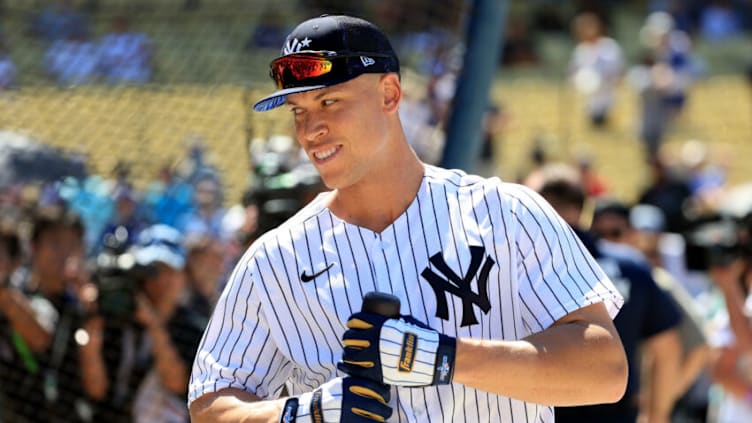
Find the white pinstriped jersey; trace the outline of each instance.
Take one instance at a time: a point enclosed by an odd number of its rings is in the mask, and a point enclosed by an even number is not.
[[[342,352],[341,338],[348,316],[360,310],[363,294],[373,290],[392,293],[401,299],[401,314],[410,314],[449,336],[517,340],[544,329],[569,312],[596,302],[604,302],[612,318],[623,304],[621,296],[569,228],[540,196],[524,187],[427,165],[419,192],[407,210],[379,234],[348,223],[334,216],[325,205],[328,193],[322,194],[287,222],[259,239],[241,259],[222,295],[200,345],[190,381],[189,402],[208,392],[230,387],[249,391],[263,398],[276,398],[286,383],[291,395],[313,390],[323,382],[341,374],[335,369]],[[499,396],[454,383],[422,388],[392,388],[393,422],[553,422],[553,408]]]

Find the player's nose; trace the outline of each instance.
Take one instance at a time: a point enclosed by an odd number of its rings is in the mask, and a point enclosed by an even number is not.
[[[318,113],[306,113],[306,116],[299,126],[299,128],[301,138],[307,142],[315,142],[328,133],[328,126],[325,120]]]

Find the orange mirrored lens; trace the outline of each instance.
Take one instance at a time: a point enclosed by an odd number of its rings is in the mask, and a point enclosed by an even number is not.
[[[283,88],[285,79],[290,76],[299,81],[320,76],[329,73],[332,69],[332,62],[325,58],[321,57],[314,57],[288,56],[276,59],[272,64],[272,75],[279,88]]]

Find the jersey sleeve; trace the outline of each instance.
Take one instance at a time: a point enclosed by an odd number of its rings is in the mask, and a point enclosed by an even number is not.
[[[253,271],[246,260],[241,260],[235,269],[217,304],[200,343],[193,366],[189,385],[188,404],[205,394],[228,388],[234,388],[252,393],[261,398],[275,397],[288,379],[292,369],[289,359],[281,353],[273,341],[261,302],[254,286],[256,281]]]
[[[580,308],[600,302],[604,303],[611,318],[615,317],[624,302],[623,298],[571,228],[540,195],[526,187],[516,186],[509,191],[512,198],[511,218],[517,227],[515,233],[518,293],[522,303],[521,310],[525,324],[533,332],[543,330],[565,315]]]

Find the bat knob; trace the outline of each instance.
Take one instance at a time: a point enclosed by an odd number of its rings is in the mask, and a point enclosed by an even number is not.
[[[381,292],[372,291],[366,294],[364,298],[361,310],[363,312],[380,315],[391,318],[398,318],[400,315],[400,299],[393,295]]]

